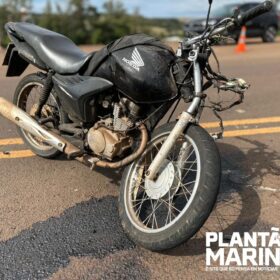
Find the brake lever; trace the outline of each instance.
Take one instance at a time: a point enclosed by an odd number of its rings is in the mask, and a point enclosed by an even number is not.
[[[232,79],[225,83],[217,86],[220,90],[227,91],[232,91],[238,93],[243,93],[250,88],[250,84],[248,84],[245,80],[240,78],[235,78],[237,79]]]

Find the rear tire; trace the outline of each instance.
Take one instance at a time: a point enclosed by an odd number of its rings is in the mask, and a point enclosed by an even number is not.
[[[198,126],[192,125],[185,131],[185,137],[192,141],[197,148],[200,160],[200,173],[197,186],[195,192],[193,187],[193,197],[190,197],[186,205],[187,209],[178,214],[178,219],[174,217],[174,223],[170,221],[170,226],[166,228],[166,225],[160,232],[157,227],[145,227],[145,221],[140,220],[141,215],[138,209],[132,214],[133,207],[129,207],[129,196],[134,196],[134,202],[139,201],[138,196],[134,194],[135,190],[130,189],[129,183],[132,182],[136,185],[139,180],[139,175],[133,177],[135,168],[141,168],[141,158],[126,168],[122,177],[121,187],[119,199],[119,212],[123,228],[132,241],[152,251],[159,251],[172,248],[190,239],[203,225],[209,216],[215,204],[219,189],[220,183],[221,166],[219,153],[215,143],[211,136],[202,128]],[[174,126],[174,123],[164,125],[153,132],[152,139],[146,148],[149,149],[149,145],[156,145],[154,141],[160,137],[167,137],[170,133]],[[144,190],[143,192],[147,194],[148,190],[143,182]],[[132,180],[130,177],[137,178],[136,182]],[[155,213],[155,205],[152,210]],[[143,228],[141,228],[141,222],[143,222]],[[170,201],[170,192],[169,194],[169,203]],[[191,159],[187,158],[187,162]],[[154,198],[149,200],[154,201]],[[198,166],[196,169],[199,170]]]
[[[275,41],[277,34],[277,30],[274,26],[270,26],[266,28],[262,37],[263,41],[263,42],[267,43],[271,43],[275,42]]]
[[[19,83],[15,91],[13,103],[24,111],[30,114],[30,110],[27,103],[30,102],[30,106],[33,103],[34,95],[32,101],[31,98],[32,91],[36,89],[36,93],[39,97],[40,90],[44,85],[45,81],[45,77],[43,75],[35,74],[30,74],[22,79]],[[61,152],[45,143],[40,143],[40,141],[22,129],[17,127],[18,132],[20,136],[32,151],[32,152],[41,157],[51,159],[49,158],[54,158],[61,154]],[[59,121],[65,117],[63,112],[62,112],[57,99],[55,96],[54,92],[52,92],[47,102],[47,105],[50,101],[55,104],[56,104],[57,108],[56,108],[59,113]],[[35,104],[35,100],[34,102],[33,106]],[[27,99],[30,98],[30,100]]]

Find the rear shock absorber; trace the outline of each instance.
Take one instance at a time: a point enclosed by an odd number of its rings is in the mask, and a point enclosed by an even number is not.
[[[53,82],[52,78],[54,74],[54,73],[52,70],[48,72],[47,77],[45,81],[44,87],[42,88],[42,92],[40,96],[38,106],[35,113],[35,117],[38,119],[42,118],[41,117],[41,112],[48,99],[53,88]]]

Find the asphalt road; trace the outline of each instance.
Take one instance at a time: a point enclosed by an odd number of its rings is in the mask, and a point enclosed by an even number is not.
[[[257,42],[248,45],[248,51],[244,54],[235,54],[233,45],[216,48],[224,74],[234,77],[242,77],[252,85],[246,97],[245,103],[221,115],[226,122],[226,138],[218,142],[223,161],[223,176],[221,190],[216,208],[202,230],[188,242],[172,250],[160,253],[153,253],[136,246],[127,239],[120,226],[117,209],[117,201],[121,172],[100,169],[92,171],[74,161],[69,161],[62,157],[57,160],[46,160],[33,156],[18,138],[15,127],[0,117],[0,279],[186,279],[280,279],[280,267],[278,272],[205,272],[205,245],[204,232],[209,231],[222,231],[227,234],[237,231],[268,231],[273,227],[280,227],[280,149],[280,42],[273,44],[261,44]],[[1,66],[0,75],[1,96],[11,99],[19,78],[4,78],[4,70]],[[202,119],[205,127],[211,131],[215,130],[217,126],[211,112],[205,112]],[[222,97],[229,101],[233,96],[224,93]],[[217,98],[215,91],[210,90],[210,98]],[[185,105],[181,104],[177,114]]]

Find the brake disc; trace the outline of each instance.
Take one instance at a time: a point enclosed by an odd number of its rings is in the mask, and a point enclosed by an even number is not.
[[[177,191],[180,185],[180,179],[177,177],[181,177],[180,174],[177,169],[171,161],[167,160],[165,160],[165,161],[160,170],[159,169],[159,174],[156,180],[154,181],[150,180],[146,178],[145,181],[145,190],[147,195],[152,199],[157,199],[162,198],[168,196],[173,197]]]

